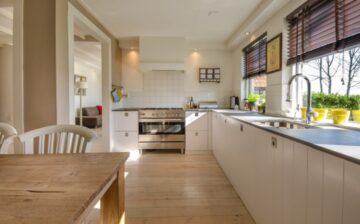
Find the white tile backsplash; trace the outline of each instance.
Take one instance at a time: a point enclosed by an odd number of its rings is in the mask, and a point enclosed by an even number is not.
[[[114,106],[119,107],[184,107],[190,99],[190,96],[193,96],[195,103],[202,101],[217,101],[221,108],[229,107],[230,96],[233,95],[232,80],[232,69],[230,57],[230,53],[222,51],[208,51],[200,52],[200,60],[195,64],[191,51],[185,61],[186,67],[186,72],[166,71],[154,71],[144,74],[139,71],[138,66],[138,58],[134,61],[133,53],[123,49],[123,65],[122,84],[130,97],[124,98],[120,104]],[[221,67],[222,76],[220,84],[212,83],[198,83],[198,67]]]

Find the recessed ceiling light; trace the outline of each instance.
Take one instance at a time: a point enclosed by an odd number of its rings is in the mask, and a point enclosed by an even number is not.
[[[198,51],[198,48],[194,48],[193,51],[196,52]]]
[[[217,10],[212,10],[208,12],[208,16],[211,16],[219,13],[219,11]]]
[[[250,35],[250,32],[246,32],[245,34],[246,36]]]

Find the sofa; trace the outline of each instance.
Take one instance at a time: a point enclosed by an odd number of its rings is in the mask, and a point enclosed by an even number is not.
[[[93,107],[85,107],[82,109],[83,121],[83,126],[87,127],[88,128],[97,128],[102,126],[102,114],[101,106],[95,106]],[[80,125],[80,116],[77,116],[76,119],[76,124],[79,125]]]

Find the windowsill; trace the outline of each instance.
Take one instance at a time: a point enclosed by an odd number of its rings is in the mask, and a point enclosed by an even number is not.
[[[360,124],[353,121],[348,121],[347,123],[340,125],[333,124],[333,121],[329,119],[327,119],[327,120],[319,122],[313,121],[314,124],[317,125],[315,124],[322,125],[329,125],[340,128],[351,129],[351,130],[360,131]]]

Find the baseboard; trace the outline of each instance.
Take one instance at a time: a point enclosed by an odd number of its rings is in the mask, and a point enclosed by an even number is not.
[[[186,150],[185,148],[185,154],[191,155],[198,154],[213,154],[213,151],[211,150]]]

